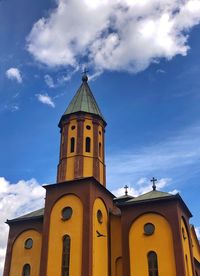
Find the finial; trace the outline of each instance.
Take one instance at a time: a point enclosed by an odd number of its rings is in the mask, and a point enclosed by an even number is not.
[[[88,77],[87,76],[88,71],[85,66],[83,73],[82,71],[82,80],[83,82],[87,82],[88,81]]]
[[[150,181],[154,184],[152,186],[154,192],[156,189],[156,184],[155,184],[158,180],[157,179],[153,177]]]
[[[128,186],[126,185],[124,186],[125,192],[126,197],[128,194]]]

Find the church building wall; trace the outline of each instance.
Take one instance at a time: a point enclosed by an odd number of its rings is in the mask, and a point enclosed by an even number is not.
[[[108,229],[108,215],[107,210],[104,203],[102,199],[98,198],[94,201],[93,210],[93,267],[92,265],[93,269],[92,275],[95,276],[108,276],[108,242],[109,236]]]
[[[52,209],[50,220],[50,231],[49,236],[47,274],[49,276],[61,275],[62,265],[63,243],[63,239],[65,235],[69,236],[71,241],[70,246],[70,261],[69,268],[70,266],[69,275],[81,275],[82,253],[82,240],[83,218],[83,207],[81,201],[77,196],[73,195],[66,195],[59,199],[55,204]],[[62,217],[62,213],[66,207],[71,208],[72,214],[70,218],[66,220]]]
[[[195,234],[194,230],[195,232],[194,227],[193,225],[190,230],[190,233],[192,241],[192,249],[194,258],[199,262],[200,265],[200,249],[199,242],[196,236],[196,232]]]
[[[123,276],[122,269],[122,247],[121,243],[122,243],[121,237],[122,233],[121,228],[121,216],[111,215],[110,220],[110,236],[111,242],[110,240],[111,246],[111,275],[114,276]]]
[[[77,148],[77,122],[74,118],[73,121],[72,119],[68,125],[67,123],[68,130],[68,134],[67,139],[66,138],[65,136],[63,139],[64,141],[67,140],[69,140],[65,142],[67,143],[67,151],[66,156],[68,157],[67,159],[67,163],[66,174],[64,179],[66,179],[70,180],[74,179],[74,169],[75,155]],[[72,153],[71,151],[71,142],[73,138],[74,140],[74,149]]]
[[[131,227],[129,235],[130,262],[130,275],[133,276],[137,275],[144,276],[148,275],[150,270],[148,266],[148,254],[153,251],[156,256],[157,254],[158,274],[164,276],[176,276],[176,272],[173,243],[171,228],[169,224],[165,218],[160,215],[153,213],[149,213],[141,216],[134,221]],[[155,228],[155,232],[151,235],[145,235],[144,230],[144,226],[148,223],[153,224]]]
[[[93,131],[93,127],[92,120],[90,119],[85,119],[84,124],[84,131],[83,138],[84,136],[83,143],[83,149],[84,161],[83,176],[85,177],[92,176],[93,174],[93,164],[94,146]],[[89,139],[90,143],[90,150],[88,153],[86,150],[86,139]]]
[[[189,230],[183,218],[181,218],[181,233],[183,248],[184,261],[186,274],[188,276],[193,276],[193,268],[191,255],[190,246],[190,237]]]
[[[16,239],[13,245],[12,252],[10,271],[10,272],[9,276],[22,276],[23,274],[23,269],[26,265],[30,266],[31,275],[38,276],[39,276],[40,261],[41,253],[41,234],[38,232],[34,230],[27,230],[19,235]],[[31,248],[26,248],[25,242],[29,240],[27,239],[31,239],[33,244]]]

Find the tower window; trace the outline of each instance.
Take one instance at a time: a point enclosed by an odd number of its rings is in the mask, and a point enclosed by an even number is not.
[[[31,249],[33,246],[33,240],[30,238],[28,238],[25,242],[25,246],[24,244],[25,249]]]
[[[62,274],[60,275],[65,276],[69,276],[70,262],[70,246],[71,240],[69,235],[65,235],[63,238],[63,244],[62,261]]]
[[[22,276],[30,276],[30,274],[31,268],[29,264],[25,264],[23,268]]]
[[[86,143],[85,148],[86,148],[86,152],[90,152],[91,150],[91,140],[88,136],[86,139]]]
[[[71,139],[70,150],[70,151],[72,154],[75,150],[75,139],[73,136]]]
[[[88,125],[87,124],[86,129],[90,130],[92,128],[90,127],[92,126]]]
[[[150,251],[147,256],[148,260],[148,266],[149,276],[158,276],[158,266],[157,255],[154,251]]]
[[[102,155],[102,146],[100,142],[99,144],[99,157],[103,156]]]
[[[71,125],[71,130],[74,130],[75,129],[75,125],[73,125],[72,127]]]

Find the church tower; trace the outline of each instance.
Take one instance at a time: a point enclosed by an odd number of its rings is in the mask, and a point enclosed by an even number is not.
[[[60,150],[60,155],[57,174],[57,183],[50,184],[44,186],[46,192],[44,208],[7,221],[10,228],[3,276],[138,276],[200,276],[200,248],[198,239],[195,233],[194,227],[189,225],[189,220],[192,215],[179,194],[170,194],[156,189],[156,179],[152,178],[153,185],[152,190],[136,197],[128,195],[128,185],[125,186],[125,195],[116,198],[105,186],[104,135],[106,123],[89,87],[86,73],[82,78],[82,84],[63,115],[59,123],[61,135]]]
[[[60,145],[60,154],[57,175],[57,181],[58,183],[70,180],[80,179],[80,178],[93,176],[97,180],[103,185],[106,186],[105,173],[105,164],[104,141],[104,135],[106,123],[98,106],[88,84],[88,78],[85,72],[82,78],[82,83],[76,94],[61,118],[59,124],[61,136]]]

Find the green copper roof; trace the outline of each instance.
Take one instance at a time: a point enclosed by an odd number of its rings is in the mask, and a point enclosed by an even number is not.
[[[136,201],[140,200],[144,200],[153,199],[165,197],[173,196],[173,195],[169,193],[163,192],[157,190],[153,190],[149,192],[141,195],[137,197],[134,199],[132,199]]]
[[[38,210],[32,212],[19,217],[15,218],[11,220],[6,221],[9,222],[7,223],[12,222],[26,220],[32,219],[36,218],[41,217],[44,215],[44,208],[42,208]]]
[[[64,114],[64,115],[68,115],[73,113],[80,112],[80,111],[88,113],[97,115],[101,117],[103,120],[103,116],[92,93],[92,92],[87,82],[88,79],[86,75],[82,77],[82,83],[76,94],[70,103]]]
[[[169,193],[168,193],[155,190],[153,190],[151,191],[134,198],[129,200],[124,203],[125,204],[127,205],[136,203],[138,202],[149,201],[153,200],[152,201],[161,199],[172,198],[177,196]]]

